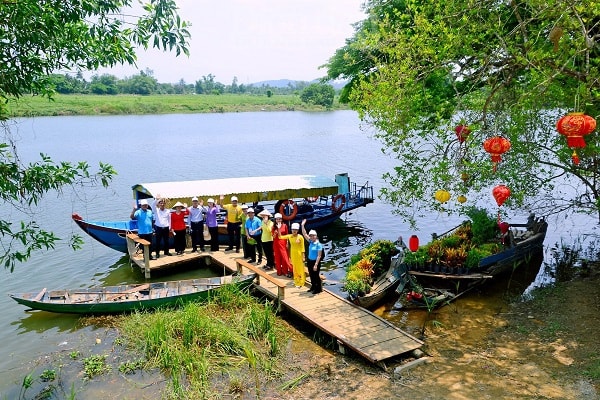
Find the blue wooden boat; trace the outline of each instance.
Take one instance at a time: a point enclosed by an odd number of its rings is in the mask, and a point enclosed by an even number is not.
[[[258,213],[262,209],[267,209],[273,214],[280,212],[287,223],[300,222],[306,218],[306,229],[316,229],[329,225],[345,213],[374,202],[373,187],[366,183],[360,187],[351,182],[347,174],[337,174],[334,179],[314,175],[253,177],[190,181],[149,183],[137,184],[132,187],[135,200],[147,199],[150,203],[158,194],[169,199],[169,207],[178,201],[189,204],[193,196],[206,200],[211,197],[217,199],[222,195],[227,199],[233,195],[237,196],[240,204],[248,204],[254,207]],[[78,214],[73,214],[72,219],[82,230],[101,243],[119,252],[128,253],[125,236],[129,233],[137,233],[137,222],[131,220],[109,221],[87,220]],[[225,225],[221,223],[219,229],[221,242],[225,243],[224,238],[226,231]]]
[[[255,278],[255,274],[247,275],[228,275],[210,278],[202,278],[174,281],[98,287],[70,290],[49,290],[44,289],[39,292],[16,294],[8,294],[15,301],[32,309],[60,313],[87,314],[85,315],[119,313],[181,305],[193,301],[202,301],[206,300],[224,285],[229,284],[237,286],[241,290],[247,289],[252,283]]]

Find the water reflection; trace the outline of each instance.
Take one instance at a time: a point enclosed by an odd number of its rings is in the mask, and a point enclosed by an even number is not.
[[[10,325],[16,327],[16,331],[17,335],[33,332],[42,333],[50,330],[61,333],[66,332],[74,332],[79,328],[78,323],[80,317],[76,315],[59,314],[41,311],[28,311],[20,318],[11,322]]]

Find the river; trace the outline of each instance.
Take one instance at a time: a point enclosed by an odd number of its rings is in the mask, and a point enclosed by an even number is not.
[[[78,317],[40,312],[27,313],[6,295],[13,292],[38,291],[42,289],[78,288],[145,281],[141,273],[131,269],[123,255],[96,242],[78,229],[69,216],[76,211],[86,219],[116,219],[128,217],[132,203],[131,185],[144,182],[190,180],[250,176],[315,174],[333,177],[337,173],[348,173],[352,181],[360,185],[368,181],[378,194],[384,183],[381,176],[396,165],[394,160],[380,151],[381,145],[352,111],[319,112],[266,112],[132,116],[44,117],[17,120],[12,129],[22,163],[39,161],[39,153],[47,154],[55,160],[88,162],[94,168],[100,161],[112,164],[119,173],[107,189],[96,187],[78,187],[65,189],[62,195],[51,194],[45,197],[36,209],[35,221],[42,227],[54,231],[61,236],[77,233],[84,235],[85,244],[81,250],[74,252],[64,243],[49,251],[38,252],[28,262],[17,265],[13,273],[3,269],[0,323],[3,328],[0,332],[0,394],[29,372],[19,369],[22,364],[43,354],[59,350],[79,333]],[[379,239],[395,239],[400,235],[407,237],[416,232],[425,243],[433,232],[440,233],[456,225],[462,219],[438,212],[419,222],[420,231],[413,231],[394,216],[390,205],[377,199],[374,203],[350,213],[332,227],[319,233],[327,245],[327,264],[324,272],[329,282],[338,282],[343,276],[343,266],[349,257],[369,242]],[[576,231],[595,224],[593,220],[580,218],[550,223],[546,246],[554,245],[566,234],[566,241],[572,241]],[[202,274],[202,271],[190,271],[167,276],[169,280]],[[16,220],[20,215],[3,205],[2,216]],[[515,213],[512,220],[525,220],[527,212]]]

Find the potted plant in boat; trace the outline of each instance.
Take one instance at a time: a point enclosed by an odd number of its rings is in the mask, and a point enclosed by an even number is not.
[[[342,280],[343,285],[342,290],[348,292],[350,296],[363,296],[370,292],[372,283],[376,280],[389,269],[391,261],[391,257],[398,252],[393,242],[386,240],[378,240],[362,249],[359,253],[352,256],[346,271],[346,277]]]
[[[435,239],[431,242],[421,247],[414,253],[407,253],[403,262],[416,264],[417,253],[424,252],[427,256],[430,270],[435,273],[461,274],[463,268],[473,271],[477,269],[481,259],[501,251],[502,247],[499,243],[499,230],[496,218],[490,215],[484,209],[472,208],[466,211],[470,219],[447,235]]]

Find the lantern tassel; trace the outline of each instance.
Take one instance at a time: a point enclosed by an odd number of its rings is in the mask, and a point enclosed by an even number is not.
[[[585,148],[586,146],[585,140],[584,140],[583,136],[577,135],[571,135],[567,137],[567,143],[568,147],[573,148]]]
[[[579,165],[580,161],[580,160],[575,150],[574,149],[572,156],[572,160],[575,165]]]

